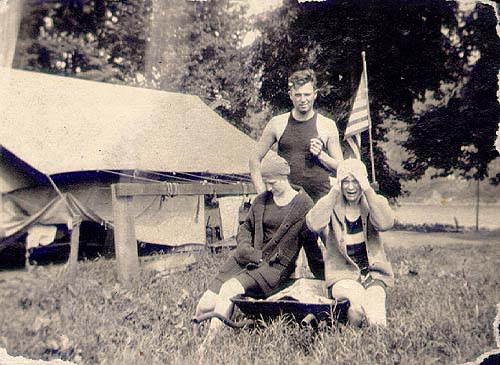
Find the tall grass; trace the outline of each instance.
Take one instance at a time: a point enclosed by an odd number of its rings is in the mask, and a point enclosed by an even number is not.
[[[199,264],[190,272],[165,277],[145,271],[137,287],[128,291],[116,284],[114,261],[102,260],[80,263],[77,277],[73,283],[67,282],[62,268],[54,269],[39,267],[32,272],[15,279],[0,281],[0,344],[12,355],[21,355],[35,359],[60,358],[82,364],[194,364],[198,363],[295,364],[455,364],[472,360],[482,353],[495,347],[492,328],[500,285],[498,248],[493,243],[481,246],[425,247],[390,250],[389,255],[396,273],[396,286],[388,291],[388,329],[368,328],[356,329],[341,325],[316,331],[301,327],[283,317],[253,329],[234,330],[225,328],[208,348],[201,349],[205,329],[189,323],[198,299],[228,253],[215,255],[205,252],[199,255]]]

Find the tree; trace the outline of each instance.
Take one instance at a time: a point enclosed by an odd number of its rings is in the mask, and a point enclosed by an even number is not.
[[[414,178],[420,177],[430,165],[441,170],[441,175],[448,175],[457,169],[464,178],[484,179],[488,175],[487,164],[498,155],[493,146],[500,116],[500,109],[496,95],[498,64],[500,54],[498,37],[495,32],[496,19],[490,8],[479,4],[470,14],[458,13],[456,22],[450,23],[445,31],[449,35],[444,47],[449,56],[450,61],[444,65],[456,77],[451,80],[444,80],[440,88],[431,95],[431,105],[415,116],[409,130],[409,137],[403,146],[414,153],[411,159],[406,162],[405,167],[412,173]]]
[[[220,0],[196,1],[175,0],[156,2],[155,15],[152,28],[151,41],[147,65],[147,84],[165,90],[188,92],[199,96],[214,107],[220,113],[239,127],[245,129],[240,122],[246,113],[246,106],[250,97],[248,91],[251,85],[248,80],[250,73],[249,63],[241,44],[249,26],[245,14],[246,8],[235,2],[228,0]]]
[[[248,29],[248,20],[244,15],[247,7],[229,0],[190,1],[186,0],[126,0],[105,0],[79,1],[73,0],[53,0],[45,2],[28,2],[25,13],[21,40],[16,65],[18,67],[111,82],[122,82],[131,85],[198,95],[227,119],[244,131],[250,132],[250,128],[242,122],[246,114],[247,105],[253,94],[253,86],[249,59],[241,43]]]
[[[144,59],[151,6],[149,1],[133,1],[103,0],[86,1],[66,0],[54,0],[45,2],[31,1],[27,2],[22,23],[21,40],[15,63],[17,67],[39,70],[52,73],[70,75],[102,81],[131,82],[144,67]]]

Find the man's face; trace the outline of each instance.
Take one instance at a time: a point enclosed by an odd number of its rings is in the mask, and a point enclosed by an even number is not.
[[[278,196],[282,195],[285,191],[288,184],[287,181],[286,177],[281,178],[275,177],[269,177],[263,179],[264,183],[266,187],[266,190],[272,192],[274,196]]]
[[[313,108],[315,100],[317,96],[317,92],[314,88],[312,83],[310,82],[296,88],[289,89],[289,95],[294,105],[294,109],[298,112],[302,114],[307,114]]]
[[[360,186],[358,182],[352,175],[348,175],[347,177],[342,180],[341,185],[342,192],[346,200],[351,203],[357,203],[362,193],[361,187]]]

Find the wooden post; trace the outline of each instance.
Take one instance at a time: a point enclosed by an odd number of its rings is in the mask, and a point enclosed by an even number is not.
[[[29,250],[27,247],[27,242],[25,246],[26,247],[25,254],[25,268],[27,272],[30,272],[32,268],[31,267],[29,259],[30,255]]]
[[[4,228],[4,224],[5,222],[0,217],[0,239],[2,239],[5,237],[6,233]],[[0,192],[0,211],[1,217],[4,217],[3,204],[3,194],[4,193]],[[0,152],[1,154],[1,150]]]
[[[125,286],[132,286],[139,276],[139,263],[137,245],[135,234],[135,229],[134,218],[131,214],[133,196],[118,196],[116,190],[116,184],[111,184],[112,196],[113,213],[114,227],[115,250],[118,274],[118,279],[121,284]]]
[[[78,258],[80,237],[80,228],[82,220],[80,215],[74,215],[72,218],[72,222],[70,254],[68,261],[68,275],[70,280],[73,280],[76,274]]]
[[[476,191],[476,232],[479,231],[479,209],[480,191],[480,181],[478,178],[477,182]]]

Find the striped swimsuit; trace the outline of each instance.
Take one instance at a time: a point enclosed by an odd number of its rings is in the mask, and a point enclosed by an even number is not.
[[[368,273],[369,265],[364,234],[362,224],[362,220],[360,215],[356,220],[352,222],[345,218],[347,230],[345,237],[348,256],[357,264],[361,272],[361,275],[366,276]]]

